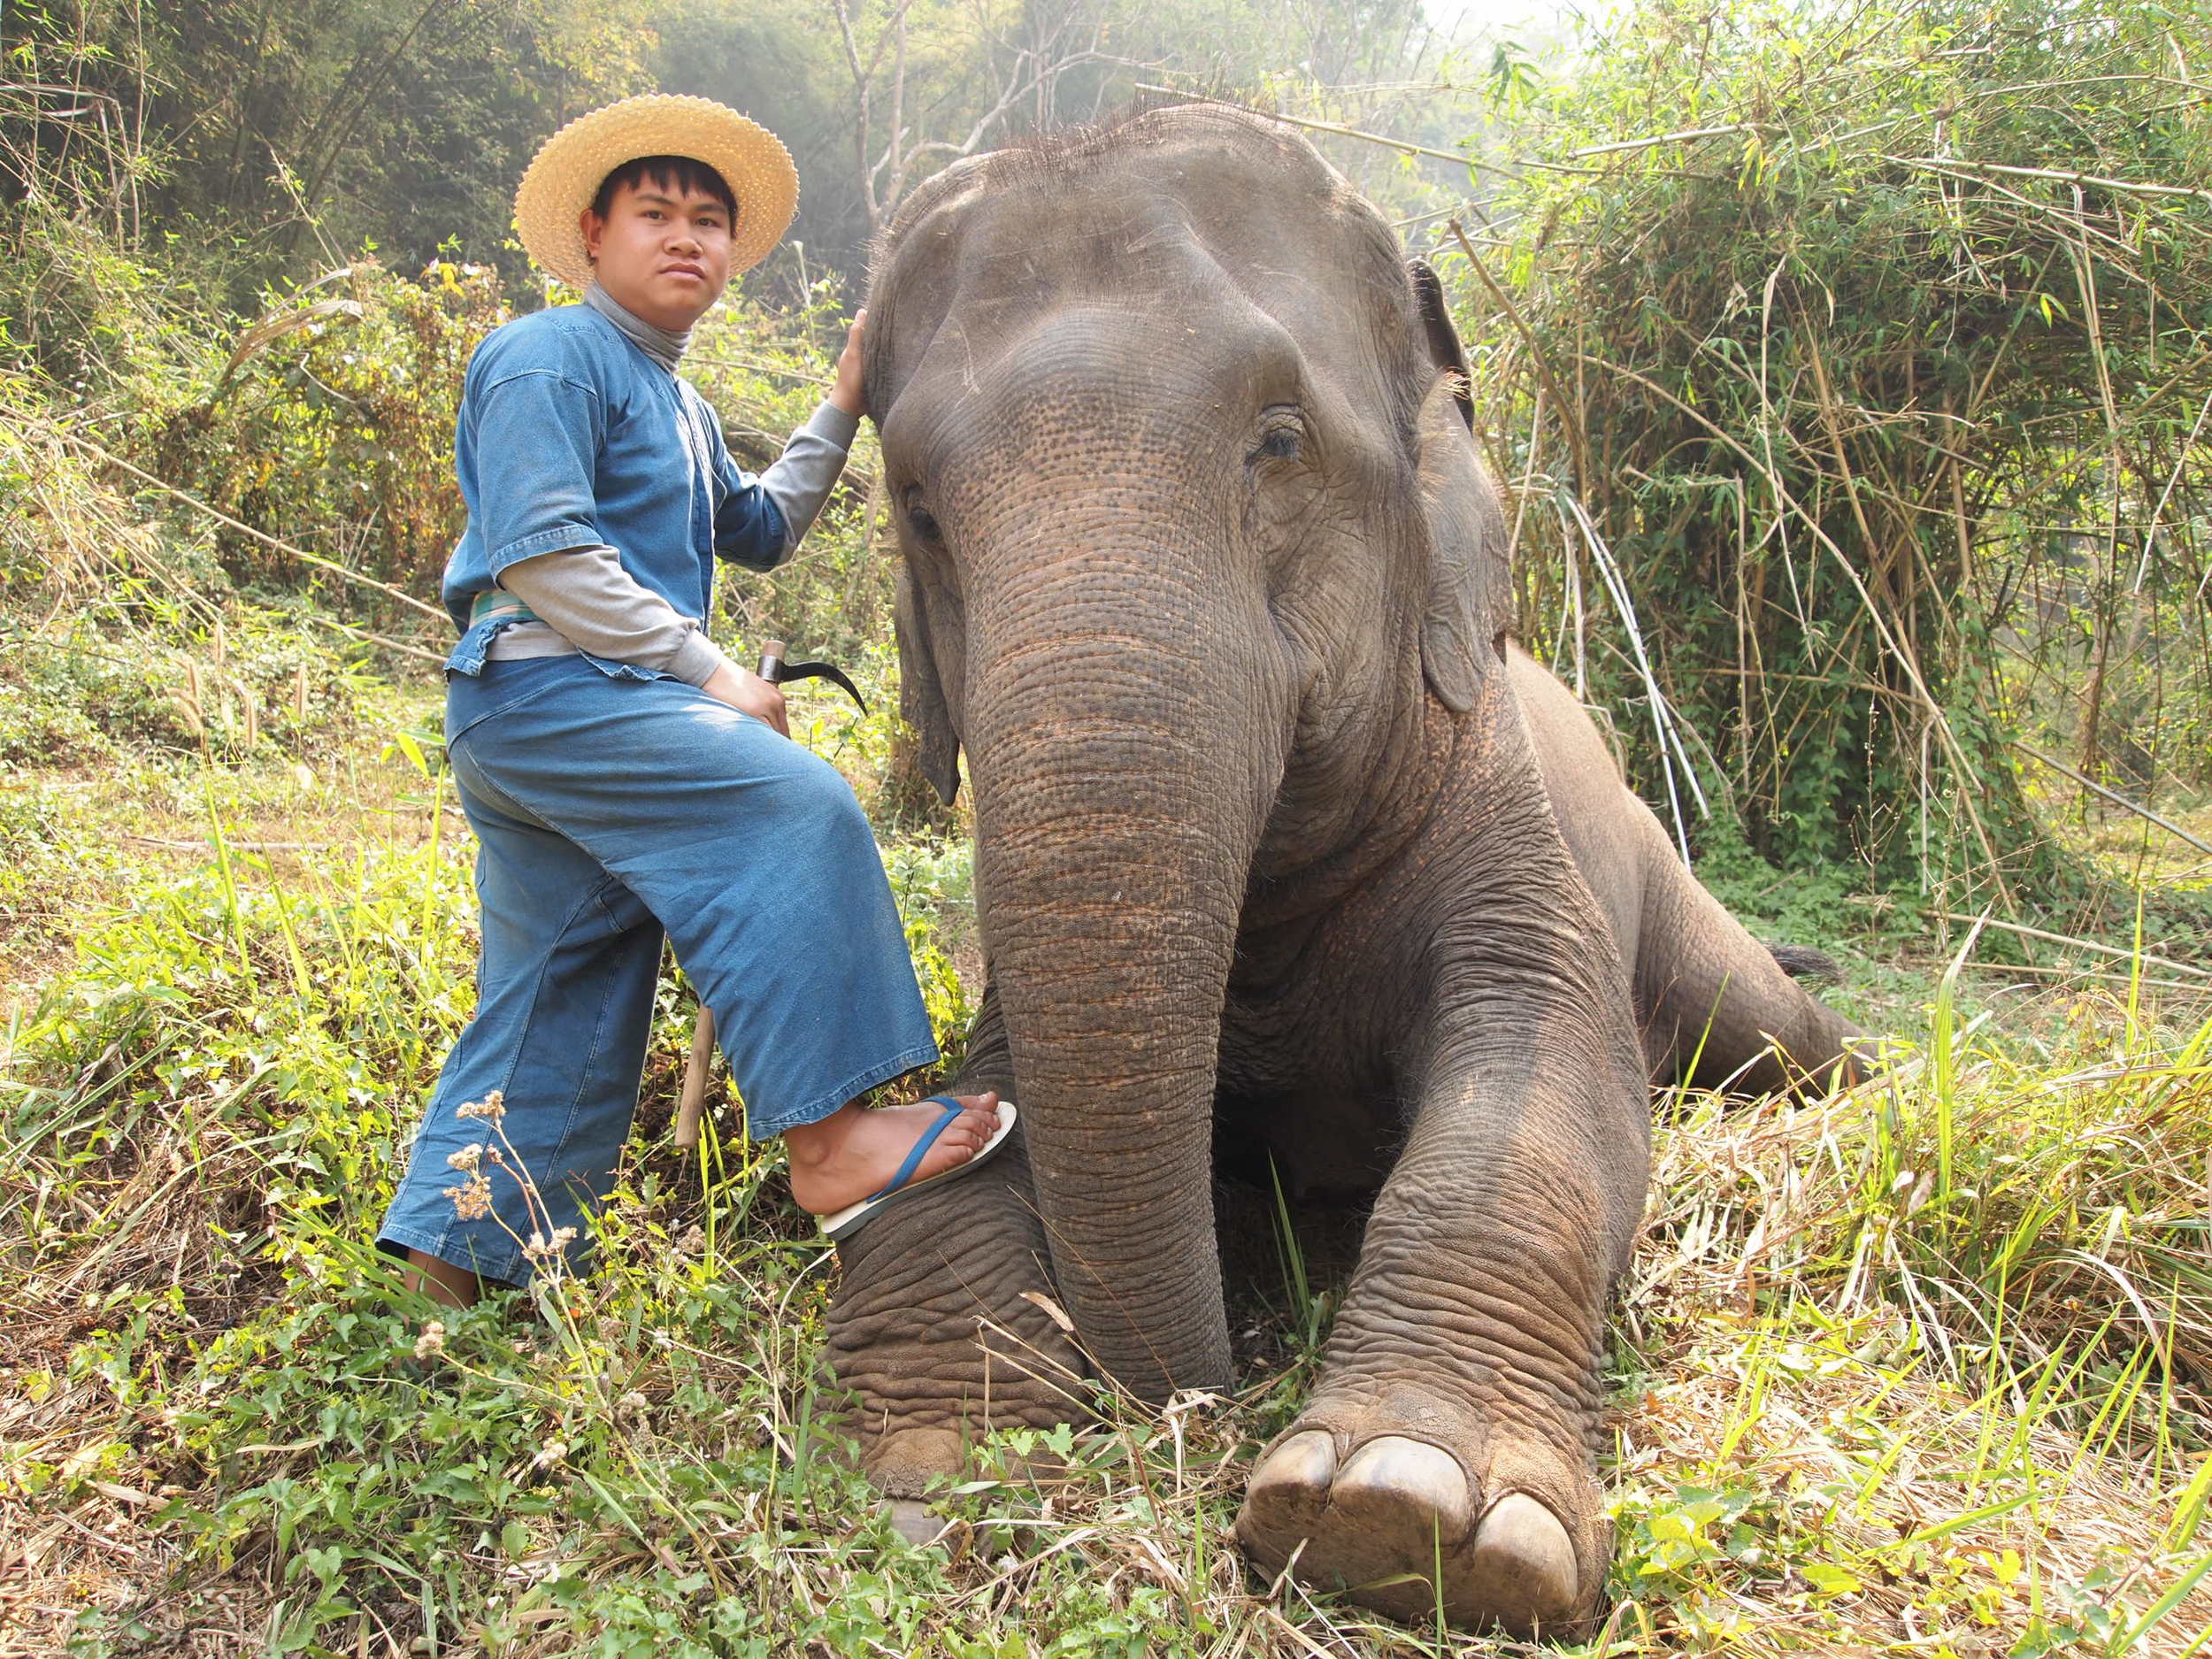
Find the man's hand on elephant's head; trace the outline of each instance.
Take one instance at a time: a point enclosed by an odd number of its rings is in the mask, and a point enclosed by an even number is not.
[[[827,398],[829,403],[847,413],[856,417],[865,412],[863,388],[863,341],[866,312],[864,308],[856,313],[849,327],[847,340],[837,360],[835,383]]]

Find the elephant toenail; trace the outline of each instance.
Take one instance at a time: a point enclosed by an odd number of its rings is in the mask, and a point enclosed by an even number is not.
[[[1469,1577],[1481,1587],[1497,1618],[1509,1628],[1524,1632],[1563,1624],[1575,1614],[1578,1599],[1577,1558],[1567,1532],[1553,1513],[1536,1499],[1517,1493],[1505,1495],[1485,1514],[1475,1543]]]
[[[893,1499],[885,1506],[887,1517],[894,1529],[907,1543],[918,1547],[931,1543],[942,1533],[946,1523],[924,1502],[910,1499]]]
[[[1325,1495],[1337,1466],[1333,1436],[1326,1430],[1301,1431],[1280,1444],[1264,1459],[1248,1484],[1248,1500],[1263,1502],[1275,1497],[1294,1497],[1313,1502]]]
[[[1404,1437],[1385,1435],[1370,1441],[1359,1449],[1338,1474],[1332,1491],[1333,1502],[1358,1504],[1377,1497],[1401,1509],[1407,1506],[1432,1517],[1436,1537],[1446,1545],[1464,1536],[1471,1517],[1471,1495],[1468,1480],[1456,1459],[1439,1448]]]

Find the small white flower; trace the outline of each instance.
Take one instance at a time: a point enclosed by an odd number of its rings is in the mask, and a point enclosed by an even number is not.
[[[461,1118],[482,1118],[495,1122],[503,1117],[503,1091],[495,1089],[491,1091],[480,1102],[465,1102],[456,1110],[456,1117]]]

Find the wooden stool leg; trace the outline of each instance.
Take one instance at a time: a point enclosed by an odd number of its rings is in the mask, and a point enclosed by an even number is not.
[[[683,1080],[674,1133],[674,1145],[682,1149],[695,1148],[699,1140],[699,1128],[709,1069],[714,1049],[715,1028],[712,1011],[703,1003],[699,1009]]]

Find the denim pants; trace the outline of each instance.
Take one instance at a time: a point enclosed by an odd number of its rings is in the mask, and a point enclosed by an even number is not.
[[[849,788],[832,766],[763,724],[673,679],[612,678],[578,656],[488,662],[480,674],[449,676],[447,751],[464,810],[480,841],[475,878],[482,919],[477,1010],[447,1058],[379,1239],[385,1249],[417,1248],[495,1280],[522,1283],[533,1269],[521,1247],[534,1230],[576,1227],[570,1259],[581,1263],[592,1244],[587,1219],[606,1198],[637,1100],[664,933],[709,1008],[755,1138],[823,1118],[868,1089],[938,1057],[901,924],[871,830]],[[471,1217],[455,1202],[471,1145],[492,1145],[526,1167],[541,1202],[533,1210],[517,1175],[479,1155],[490,1183],[491,1213]],[[504,1147],[486,1120],[457,1112],[503,1090]]]

